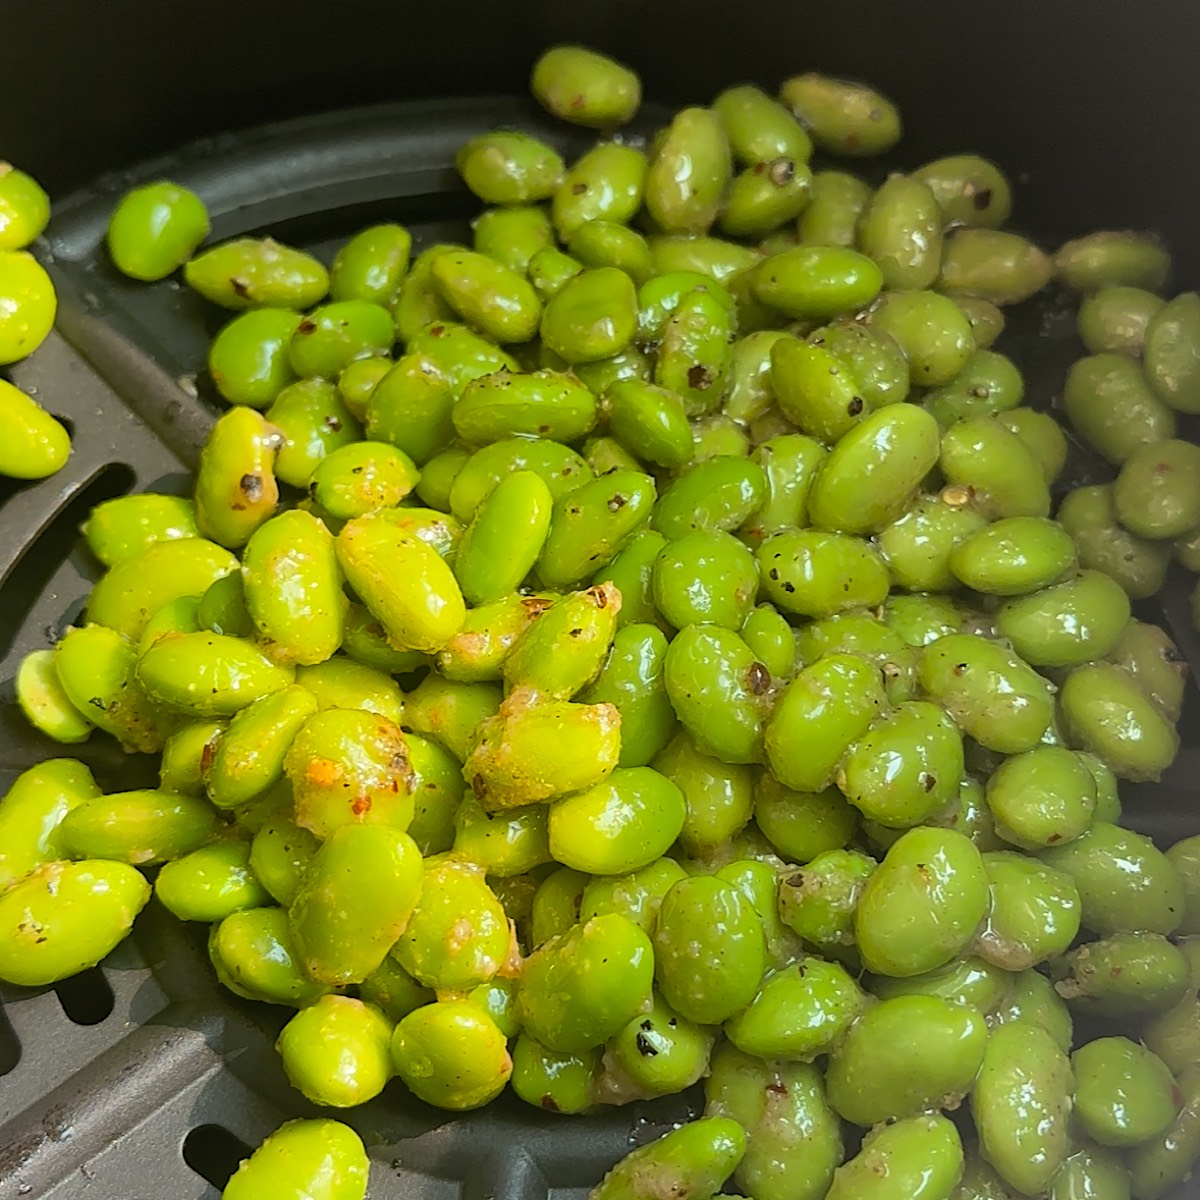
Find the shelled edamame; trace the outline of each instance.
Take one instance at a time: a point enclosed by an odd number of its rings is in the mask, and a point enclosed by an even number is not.
[[[163,761],[160,787],[103,795],[81,763],[56,759],[22,775],[0,809],[0,978],[37,986],[99,961],[126,932],[150,891],[139,869],[158,863],[157,897],[180,918],[207,923],[216,977],[236,995],[296,1009],[278,1041],[288,1078],[313,1103],[345,1109],[398,1086],[451,1112],[480,1108],[506,1088],[543,1111],[579,1114],[704,1084],[704,1115],[631,1154],[598,1183],[593,1198],[712,1197],[728,1182],[756,1200],[959,1200],[1012,1194],[1163,1196],[1196,1153],[1200,858],[1189,838],[1167,853],[1120,825],[1119,780],[1156,780],[1176,756],[1185,671],[1169,636],[1130,615],[1161,584],[1169,557],[1200,567],[1200,456],[1174,415],[1200,412],[1200,301],[1159,299],[1170,259],[1152,238],[1104,230],[1048,254],[1005,226],[1013,198],[1001,168],[972,154],[945,157],[871,187],[852,160],[892,150],[901,115],[872,88],[808,73],[769,93],[744,84],[679,113],[646,150],[612,135],[640,105],[641,81],[623,65],[578,47],[555,47],[533,68],[533,93],[553,115],[601,132],[574,164],[529,132],[482,132],[456,160],[465,184],[485,205],[470,245],[417,246],[397,224],[363,230],[326,266],[302,249],[246,238],[199,250],[208,219],[192,194],[161,181],[123,200],[109,235],[115,263],[146,281],[172,272],[232,315],[208,361],[226,410],[202,455],[193,500],[138,495],[107,502],[87,523],[87,541],[105,569],[77,627],[22,669],[17,692],[35,726],[69,744],[99,730]],[[1021,369],[1005,355],[1004,312],[1055,281],[1079,294],[1084,357],[1065,382],[1063,412],[1111,470],[1059,500],[1067,442],[1055,416],[1024,407]],[[362,1200],[366,1168],[360,1141],[337,1122],[307,1120],[280,1129],[232,1178],[227,1197],[271,1187]],[[1073,1018],[1099,1015],[1121,1032],[1075,1041]],[[813,145],[852,168],[812,168]]]

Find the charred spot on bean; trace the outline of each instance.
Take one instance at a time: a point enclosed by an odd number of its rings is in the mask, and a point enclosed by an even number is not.
[[[769,167],[769,177],[772,183],[780,187],[790,184],[796,178],[796,166],[793,160],[786,158],[780,158],[773,161]]]
[[[847,413],[851,416],[856,416],[862,413],[864,406],[864,401],[859,397],[854,397],[847,406]]]
[[[927,793],[931,792],[937,785],[936,779],[933,775],[926,773],[922,773],[921,779],[923,790]]]
[[[993,195],[992,190],[984,188],[974,192],[972,199],[973,206],[978,211],[983,211],[990,205]]]
[[[628,502],[627,498],[618,492],[608,499],[607,504],[609,511],[615,513],[621,510]]]
[[[305,318],[297,327],[297,333],[301,335],[306,335],[314,333],[319,328],[315,321]]]
[[[578,196],[584,194],[588,189],[588,185],[583,182],[578,182],[573,184],[571,190],[572,195]]]
[[[711,386],[713,380],[711,372],[703,364],[693,364],[688,370],[687,375],[688,383],[691,388],[698,390],[704,390]]]
[[[259,474],[247,473],[242,476],[239,481],[239,489],[248,501],[255,502],[262,498],[264,491],[263,479]]]
[[[324,418],[323,423],[329,432],[340,432],[343,426],[340,418],[331,415]]]
[[[541,1097],[540,1105],[544,1110],[555,1113],[558,1113],[560,1110],[559,1106],[552,1096],[546,1094]]]
[[[763,663],[755,661],[748,667],[746,680],[748,689],[753,695],[762,695],[770,688],[770,671]]]
[[[639,1053],[645,1057],[653,1057],[658,1055],[659,1051],[647,1037],[640,1032],[635,1035],[635,1045]]]
[[[965,674],[968,669],[968,663],[957,663],[952,667],[952,672],[956,677],[960,677]]]
[[[232,290],[240,299],[250,299],[250,292],[249,285],[237,276],[230,278],[229,282]]]

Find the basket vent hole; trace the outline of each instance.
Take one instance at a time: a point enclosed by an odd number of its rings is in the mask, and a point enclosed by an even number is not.
[[[21,1046],[2,1009],[0,1009],[0,1078],[15,1069],[21,1057]]]
[[[182,1152],[185,1163],[195,1172],[219,1190],[223,1190],[242,1160],[250,1156],[252,1149],[224,1127],[210,1124],[198,1127],[189,1132],[183,1143]]]
[[[58,983],[53,986],[65,1015],[76,1025],[91,1026],[101,1023],[111,1015],[115,1003],[112,989],[102,971],[97,966]]]
[[[79,540],[79,527],[95,505],[127,493],[137,478],[129,465],[108,464],[42,529],[35,534],[34,539],[0,590],[0,655],[7,653],[30,611],[43,594],[52,578]]]

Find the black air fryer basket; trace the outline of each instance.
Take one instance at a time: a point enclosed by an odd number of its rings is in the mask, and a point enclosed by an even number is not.
[[[1176,289],[1200,285],[1200,6],[1193,0],[1149,0],[1142,8],[1111,0],[676,0],[334,0],[7,0],[0,4],[0,153],[49,187],[56,211],[41,252],[59,285],[60,321],[46,345],[8,375],[72,427],[75,449],[65,470],[36,486],[0,480],[0,795],[22,769],[57,753],[83,758],[108,791],[153,783],[155,766],[103,737],[62,748],[31,731],[12,701],[12,675],[26,652],[51,644],[76,615],[98,573],[77,532],[91,506],[134,489],[182,491],[218,408],[195,379],[220,316],[174,280],[146,287],[117,276],[100,245],[112,205],[131,184],[168,176],[200,192],[213,214],[213,240],[266,231],[328,259],[340,239],[373,220],[396,220],[412,228],[417,246],[464,237],[477,204],[453,171],[454,149],[473,134],[503,124],[529,129],[569,152],[588,143],[526,100],[528,66],[547,44],[575,40],[615,54],[642,73],[648,98],[643,127],[681,103],[705,103],[724,85],[749,80],[769,88],[807,68],[869,80],[899,102],[907,129],[894,163],[908,168],[944,153],[975,151],[999,161],[1014,179],[1016,224],[1048,245],[1099,227],[1158,230],[1174,250]],[[153,901],[128,940],[99,967],[45,991],[0,986],[0,1200],[213,1200],[241,1157],[287,1117],[318,1114],[288,1085],[271,1044],[287,1013],[241,1001],[215,983],[198,926],[184,928]],[[544,1115],[509,1096],[464,1118],[419,1104],[398,1085],[348,1117],[372,1153],[371,1200],[537,1200],[583,1196],[620,1155],[699,1110],[694,1092],[582,1119]],[[1193,686],[1180,728],[1184,748],[1160,785],[1122,785],[1126,822],[1164,843],[1200,830],[1200,697]],[[1050,307],[1028,315],[1001,347],[1021,361],[1033,403],[1050,404],[1074,355],[1073,320]],[[1145,618],[1164,623],[1197,669],[1200,647],[1189,623],[1185,577],[1177,577]]]

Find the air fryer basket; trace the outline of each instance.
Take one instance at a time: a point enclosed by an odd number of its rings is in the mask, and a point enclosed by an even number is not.
[[[1018,222],[1048,242],[1101,225],[1158,228],[1176,251],[1178,287],[1200,283],[1200,229],[1191,218],[1200,183],[1200,107],[1190,99],[1200,6],[1157,0],[1135,24],[1124,4],[1062,0],[1050,13],[1028,0],[985,1],[964,14],[957,0],[798,2],[619,0],[594,6],[446,1],[417,12],[363,0],[326,6],[211,0],[197,29],[141,0],[90,2],[45,45],[42,5],[3,15],[6,87],[43,97],[37,110],[0,112],[0,151],[55,188],[55,217],[41,252],[59,285],[60,321],[46,346],[8,374],[73,428],[75,451],[63,472],[35,486],[0,481],[0,794],[23,768],[56,753],[83,758],[107,790],[153,781],[154,763],[98,735],[80,747],[60,747],[31,731],[12,702],[11,680],[24,653],[52,643],[73,619],[98,572],[76,532],[91,505],[134,489],[186,492],[199,449],[219,407],[201,372],[205,351],[222,317],[173,280],[146,288],[117,276],[102,253],[103,229],[116,198],[136,181],[167,176],[197,190],[211,207],[214,239],[265,231],[328,257],[341,238],[375,219],[399,220],[412,228],[418,245],[464,237],[476,205],[452,169],[454,149],[474,133],[508,123],[539,133],[568,153],[588,143],[517,97],[535,52],[553,40],[587,40],[639,66],[654,100],[700,101],[743,77],[772,87],[784,74],[811,67],[869,78],[899,99],[909,128],[897,161],[906,167],[959,148],[991,154],[1015,173]],[[215,984],[199,927],[183,927],[153,901],[130,939],[95,970],[46,990],[0,987],[0,1200],[212,1200],[241,1156],[284,1119],[318,1112],[287,1085],[272,1044],[287,1012],[241,1001]],[[622,1153],[699,1110],[698,1091],[579,1120],[545,1115],[507,1096],[480,1113],[458,1118],[418,1103],[394,1083],[381,1098],[347,1115],[372,1152],[372,1200],[535,1200],[581,1196]],[[1127,822],[1165,842],[1200,829],[1200,696],[1192,688],[1181,727],[1185,748],[1160,785],[1123,785]],[[1078,347],[1069,317],[1051,303],[1019,318],[1004,348],[1026,367],[1033,403],[1049,403]],[[1151,619],[1164,621],[1197,668],[1200,650],[1188,618],[1184,577],[1175,578]],[[263,118],[324,109],[330,113],[259,126]],[[400,97],[402,102],[347,109],[345,103]],[[149,157],[198,134],[184,149]],[[231,46],[256,47],[244,62]]]

